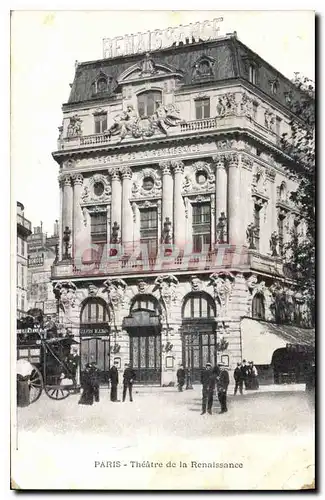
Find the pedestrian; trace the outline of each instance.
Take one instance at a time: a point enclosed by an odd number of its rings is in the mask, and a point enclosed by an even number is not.
[[[250,364],[250,370],[249,374],[250,378],[250,388],[251,390],[255,390],[259,389],[258,374],[257,368],[256,367],[253,362],[252,360],[249,364]]]
[[[82,378],[81,385],[83,391],[79,401],[78,404],[87,405],[93,405],[94,399],[94,393],[92,375],[92,369],[90,364],[88,363],[85,367]]]
[[[220,414],[224,413],[228,411],[227,406],[227,393],[229,382],[229,374],[225,366],[223,365],[218,365],[218,366],[220,370],[219,376],[217,378],[217,388],[218,398],[221,408]]]
[[[24,407],[29,406],[30,402],[30,378],[34,368],[30,362],[26,359],[21,358],[17,362],[16,369],[17,377],[17,407]]]
[[[99,388],[100,390],[99,379],[99,370],[94,361],[90,363],[91,377],[91,382],[93,390],[94,400],[95,402],[99,402],[100,396],[99,398],[100,394]]]
[[[239,363],[238,361],[237,366],[234,371],[234,376],[235,384],[234,395],[238,394],[237,393],[238,388],[240,393],[242,396],[243,394],[243,384],[244,380],[243,378],[242,365],[240,361]]]
[[[177,375],[178,391],[181,392],[183,391],[183,387],[185,383],[185,378],[186,374],[183,365],[180,365],[179,369],[177,371]]]
[[[123,375],[123,402],[125,402],[127,390],[129,391],[129,397],[131,402],[133,402],[132,393],[133,384],[136,376],[134,371],[127,362],[125,365],[125,369]]]
[[[201,372],[202,394],[202,410],[201,415],[205,414],[207,410],[209,414],[212,414],[213,396],[215,388],[216,380],[217,373],[212,368],[211,363],[206,363],[206,368]]]
[[[110,396],[110,400],[113,402],[117,402],[117,389],[119,380],[118,377],[118,366],[119,362],[115,361],[113,366],[111,367],[109,376],[111,384]]]
[[[243,380],[245,387],[246,390],[248,390],[249,380],[249,368],[245,359],[242,362],[241,371],[242,369]]]
[[[72,352],[68,354],[67,359],[67,366],[70,373],[74,380],[77,378],[77,371],[80,361],[80,357],[78,354],[78,350],[76,347],[72,347],[71,351]]]

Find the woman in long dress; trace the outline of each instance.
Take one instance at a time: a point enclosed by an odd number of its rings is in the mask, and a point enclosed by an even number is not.
[[[81,385],[83,390],[81,397],[78,403],[79,404],[88,405],[92,405],[94,401],[94,395],[93,378],[91,366],[88,363],[85,368],[85,372],[83,374],[82,381]]]
[[[257,368],[255,366],[253,362],[250,362],[251,382],[250,380],[252,390],[256,390],[259,389],[258,374]]]

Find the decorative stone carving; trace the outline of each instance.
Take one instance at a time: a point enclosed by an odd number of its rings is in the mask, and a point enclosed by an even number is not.
[[[172,230],[170,218],[166,217],[164,224],[162,235],[162,243],[167,244],[171,244],[172,242]]]
[[[253,166],[254,163],[252,159],[248,156],[244,154],[245,155],[241,155],[241,162],[244,168],[251,170]]]
[[[85,228],[87,225],[87,220],[88,212],[86,207],[85,206],[82,210],[83,216],[83,221]]]
[[[233,166],[238,167],[239,163],[239,157],[238,153],[226,153],[225,155],[225,159],[227,163],[228,166]]]
[[[98,288],[95,285],[91,284],[88,287],[88,294],[90,297],[94,297],[96,296],[98,292]]]
[[[106,203],[110,200],[111,188],[110,184],[108,180],[108,176],[101,174],[96,174],[89,178],[88,185],[85,186],[81,195],[81,204],[96,203]]]
[[[111,236],[111,243],[114,244],[118,244],[120,241],[120,227],[116,221],[115,221],[112,227]]]
[[[228,312],[228,307],[234,281],[234,277],[232,273],[228,272],[221,272],[219,273],[214,273],[210,275],[210,281],[209,285],[213,285],[215,299],[216,299],[220,306],[220,316],[226,316]]]
[[[240,94],[240,103],[239,107],[240,111],[240,114],[245,116],[251,119],[255,116],[253,116],[254,110],[253,103],[253,99],[245,93]]]
[[[137,206],[137,205],[134,201],[132,204],[133,221],[135,224],[136,220]]]
[[[266,170],[258,165],[253,175],[252,187],[252,191],[257,193],[266,194],[267,192],[267,185]]]
[[[217,141],[216,145],[218,150],[231,150],[233,149],[236,142],[235,140],[225,140],[221,141]]]
[[[177,125],[183,120],[180,118],[178,108],[173,104],[168,104],[166,105],[160,102],[157,102],[157,108],[153,115],[149,117],[141,118],[134,109],[132,105],[128,105],[126,110],[114,118],[114,123],[105,132],[109,137],[118,136],[121,142],[128,134],[134,138],[143,138],[150,137],[157,132],[161,132],[168,136],[168,129]]]
[[[117,278],[112,278],[106,280],[103,285],[104,286],[104,290],[108,295],[108,302],[110,306],[113,310],[117,310],[121,308],[124,304],[125,293],[127,286],[124,280]]]
[[[154,61],[151,57],[149,53],[146,53],[144,60],[141,63],[141,75],[145,76],[146,75],[150,75],[154,74],[157,70],[156,70]]]
[[[70,158],[63,163],[64,168],[71,169],[75,168],[75,167],[77,163],[78,162],[74,159]]]
[[[184,163],[180,160],[171,160],[171,167],[174,171],[176,173],[183,173],[184,171]]]
[[[70,122],[67,129],[67,136],[70,137],[77,137],[82,135],[82,128],[81,126],[82,122],[79,116],[77,115],[73,115],[75,116],[70,117]]]
[[[234,93],[227,93],[217,98],[219,99],[216,108],[217,117],[222,118],[226,116],[233,115],[237,114],[237,109],[236,94]]]
[[[132,198],[148,198],[157,197],[161,196],[162,188],[162,184],[160,171],[158,169],[150,168],[145,168],[137,173],[135,181],[133,182],[132,191]],[[152,180],[152,186],[150,183],[144,184],[146,179]]]
[[[69,281],[63,281],[61,282],[57,282],[53,287],[53,291],[55,296],[66,312],[75,306],[76,296],[76,287],[73,282]]]
[[[261,293],[264,295],[264,294],[266,290],[265,283],[264,281],[258,282],[258,277],[254,274],[253,274],[246,279],[246,283],[249,291],[253,296],[257,293]]]
[[[195,63],[193,69],[193,74],[192,78],[195,80],[205,78],[209,78],[214,75],[213,74],[213,67],[215,63],[215,60],[208,56],[202,55]]]
[[[192,291],[200,291],[202,288],[202,282],[197,276],[193,275],[191,278],[190,283],[191,281],[191,287]]]
[[[176,293],[177,287],[179,283],[177,278],[173,275],[165,275],[156,277],[154,291],[157,289],[159,290],[161,298],[163,302],[166,306],[171,306],[176,300]]]
[[[74,185],[82,185],[84,180],[82,174],[73,174],[72,177],[72,181]]]
[[[249,249],[256,249],[255,241],[257,234],[257,230],[256,226],[252,223],[250,223],[247,228],[246,233],[246,237],[249,247]]]
[[[187,194],[187,193],[191,193],[211,191],[213,192],[215,189],[215,176],[210,166],[207,162],[199,161],[194,163],[191,167],[190,171],[186,174],[183,183],[183,192]],[[198,178],[201,171],[203,174],[199,180]]]
[[[107,205],[90,205],[92,206],[88,206],[87,208],[90,214],[91,213],[106,213],[107,211]]]
[[[138,282],[137,286],[138,288],[138,293],[142,294],[147,292],[148,285],[145,280],[141,279]]]
[[[128,167],[124,166],[126,167],[122,167],[120,170],[122,177],[122,179],[127,179],[131,180],[132,178],[132,170]]]
[[[270,245],[271,255],[275,257],[275,256],[279,256],[278,255],[277,247],[279,239],[278,235],[276,231],[272,232],[269,243],[270,243]]]
[[[72,179],[70,174],[63,174],[59,175],[59,181],[60,185],[65,186],[66,186],[70,187],[72,184]]]
[[[159,167],[161,168],[162,175],[171,175],[170,161],[164,161],[159,163]]]
[[[268,130],[273,131],[274,131],[275,123],[275,115],[268,109],[266,109],[264,114],[264,118],[265,126]]]
[[[227,242],[227,219],[224,212],[221,212],[220,216],[217,223],[216,230],[216,243],[219,244],[223,244]]]

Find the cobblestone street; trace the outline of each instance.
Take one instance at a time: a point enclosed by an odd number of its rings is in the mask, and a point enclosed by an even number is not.
[[[197,483],[198,468],[193,462],[230,462],[243,463],[243,468],[224,470],[214,468],[200,469],[202,488],[230,489],[235,474],[237,488],[266,489],[276,479],[278,489],[298,488],[314,478],[313,425],[314,413],[300,387],[288,387],[283,391],[262,388],[259,392],[229,397],[228,414],[218,415],[218,404],[214,404],[214,414],[201,416],[201,386],[195,386],[194,390],[178,393],[175,388],[145,387],[135,388],[134,402],[110,403],[108,390],[102,387],[99,402],[91,406],[78,405],[79,395],[72,395],[64,401],[54,401],[42,395],[39,401],[28,407],[18,409],[18,454],[21,460],[19,470],[12,474],[16,482],[35,488],[74,488],[76,484],[84,488],[137,488],[141,487],[168,489],[175,488],[188,488]],[[163,469],[132,466],[131,461],[151,461],[164,463]],[[117,468],[106,463],[120,461],[123,467]],[[164,467],[170,461],[175,461],[175,468]],[[189,464],[188,468],[180,468],[180,461]],[[42,473],[34,479],[38,465]],[[290,463],[290,473],[286,466]]]

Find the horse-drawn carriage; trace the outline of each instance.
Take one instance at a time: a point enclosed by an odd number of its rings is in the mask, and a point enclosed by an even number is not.
[[[77,343],[71,335],[62,335],[58,334],[57,329],[54,323],[47,328],[34,318],[27,317],[22,320],[18,320],[17,329],[17,364],[23,366],[25,360],[26,364],[30,366],[28,377],[21,369],[21,374],[17,373],[17,383],[24,381],[28,383],[29,404],[38,400],[44,390],[48,397],[57,400],[62,400],[68,397],[72,393],[76,392],[80,389],[77,384],[77,372],[79,360],[78,355],[71,352],[72,346]]]

